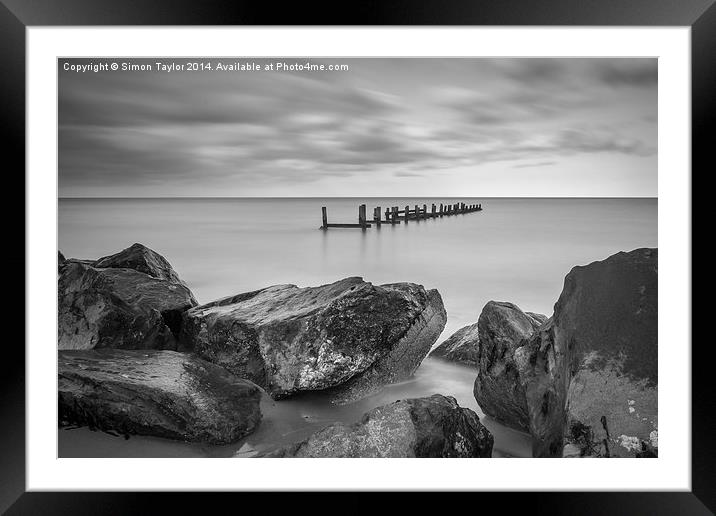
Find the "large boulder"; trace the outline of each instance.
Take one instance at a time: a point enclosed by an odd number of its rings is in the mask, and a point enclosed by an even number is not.
[[[480,422],[476,413],[469,409],[460,407],[454,398],[436,394],[430,397],[403,400],[375,408],[364,415],[361,421],[352,425],[334,424],[315,433],[305,440],[261,455],[267,457],[312,458],[369,458],[390,457],[395,458],[418,457],[448,458],[471,457],[492,457],[493,436]]]
[[[112,256],[95,261],[67,259],[59,266],[58,293],[58,349],[83,349],[106,348],[141,349],[176,349],[183,311],[198,305],[192,293],[161,256],[142,246],[136,245]]]
[[[431,351],[430,356],[448,361],[457,362],[465,365],[474,366],[478,365],[480,353],[479,324],[477,323],[466,326],[458,330],[447,339]],[[522,312],[516,307],[515,307],[520,314],[530,320],[533,325],[538,326],[546,321],[547,317],[543,315],[530,312]],[[490,302],[487,306],[492,307],[495,302]],[[501,303],[505,305],[515,306],[508,303]]]
[[[485,305],[478,319],[476,343],[478,372],[473,391],[478,404],[485,414],[490,416],[508,426],[526,431],[530,429],[526,397],[514,359],[515,350],[523,344],[547,318],[539,314],[526,313],[512,303],[491,301]]]
[[[186,354],[169,351],[134,351],[107,349],[83,351],[60,351],[58,359],[59,424],[89,425],[93,429],[118,432],[125,435],[137,434],[216,444],[230,443],[252,432],[260,422],[261,414],[259,407],[262,391],[253,383],[236,377],[223,368]]]
[[[426,291],[422,286],[408,283],[375,286],[355,276],[327,285],[303,288],[292,285],[279,285],[227,298],[193,308],[185,313],[181,331],[180,350],[192,350],[205,359],[221,365],[241,377],[247,378],[266,389],[273,398],[277,399],[302,391],[330,390],[334,403],[347,403],[375,392],[385,385],[411,376],[429,351],[446,324],[446,313],[439,293],[435,290]]]
[[[136,243],[131,246],[115,254],[100,258],[94,262],[93,266],[97,268],[114,268],[131,269],[146,274],[151,277],[164,280],[170,283],[186,286],[165,258],[154,251],[139,243]]]
[[[477,323],[461,328],[433,350],[429,356],[449,361],[458,362],[467,365],[473,366],[477,365],[479,336],[478,335],[478,325]]]
[[[575,268],[566,276],[563,290],[555,306],[553,317],[523,346],[515,352],[515,358],[526,393],[535,456],[561,456],[567,448],[570,455],[591,456],[652,456],[658,447],[657,391],[658,380],[657,347],[658,249],[638,249],[630,252],[620,252],[604,260]]]

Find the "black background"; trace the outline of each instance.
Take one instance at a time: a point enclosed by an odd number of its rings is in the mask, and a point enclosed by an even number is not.
[[[325,511],[356,514],[394,507],[402,512],[418,508],[427,509],[425,493],[403,493],[397,506],[386,506],[386,494],[364,493],[287,493],[279,496],[275,493],[25,493],[25,353],[24,344],[25,276],[33,273],[25,263],[25,27],[48,25],[576,25],[691,26],[692,33],[692,271],[711,254],[701,245],[695,246],[693,235],[712,236],[712,216],[704,200],[697,202],[697,196],[710,195],[704,184],[714,167],[716,72],[716,7],[713,0],[365,0],[279,4],[275,2],[156,0],[0,0],[0,143],[3,196],[3,340],[0,375],[0,510],[12,514],[91,514],[208,513],[249,511],[274,512],[283,510]],[[448,510],[537,514],[625,514],[664,515],[712,514],[716,507],[716,472],[713,363],[711,359],[714,336],[698,337],[696,330],[704,326],[710,303],[693,299],[692,386],[692,493],[450,493]],[[695,286],[698,292],[710,290],[712,274],[701,273]],[[663,342],[659,344],[682,354],[688,342]]]

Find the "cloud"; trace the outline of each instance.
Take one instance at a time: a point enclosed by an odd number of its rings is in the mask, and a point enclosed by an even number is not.
[[[606,84],[615,87],[627,86],[639,88],[655,88],[657,84],[658,71],[656,59],[636,60],[636,62],[629,60],[615,60],[604,64],[598,71],[599,78]]]
[[[526,163],[522,163],[513,165],[513,168],[524,168],[543,167],[553,165],[557,162],[554,161],[543,161],[545,162]]]
[[[520,83],[533,85],[540,82],[555,83],[563,81],[566,68],[566,61],[553,59],[531,58],[532,59],[514,60],[505,60],[501,61],[506,76]]]
[[[656,152],[655,148],[647,145],[643,142],[633,138],[623,137],[610,133],[588,130],[568,129],[560,132],[555,138],[553,145],[567,153],[615,152],[629,155],[644,156],[652,155]]]
[[[341,180],[354,177],[427,177],[426,171],[447,171],[460,167],[479,167],[493,162],[516,161],[515,169],[551,165],[561,156],[589,156],[598,153],[643,157],[655,154],[655,60],[596,60],[510,59],[399,60],[351,59],[351,72],[336,74],[251,73],[247,74],[59,74],[59,168],[60,192],[66,195],[88,188],[111,193],[146,191],[160,196],[169,188],[187,193],[210,191],[221,195],[262,185],[291,191],[292,187],[331,178]]]

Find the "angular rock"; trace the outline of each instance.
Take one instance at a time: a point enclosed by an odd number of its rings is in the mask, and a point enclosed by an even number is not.
[[[411,376],[444,328],[446,316],[441,297],[436,290],[426,291],[422,286],[406,283],[376,286],[354,277],[323,286],[302,288],[291,285],[279,285],[227,298],[193,308],[185,313],[181,332],[180,349],[192,350],[205,359],[223,366],[240,377],[247,378],[266,389],[273,398],[277,399],[302,391],[329,390],[335,403],[348,403],[379,390],[382,386]]]
[[[131,246],[115,254],[101,258],[95,261],[93,265],[96,268],[123,268],[135,270],[154,278],[165,280],[170,283],[186,286],[165,258],[154,251],[139,243],[136,243]]]
[[[563,450],[564,414],[564,406],[565,400],[564,387],[568,380],[565,374],[565,358],[562,352],[555,349],[555,335],[554,320],[550,319],[522,346],[515,350],[513,357],[518,373],[518,379],[526,400],[529,433],[533,436],[533,457],[556,457],[561,455]]]
[[[658,443],[657,392],[658,378],[657,367],[658,249],[638,249],[630,252],[620,252],[604,260],[575,268],[566,276],[563,290],[555,306],[554,315],[514,356],[526,391],[535,456],[561,456],[566,445],[579,447],[582,456],[635,456],[646,449],[645,443]]]
[[[478,325],[477,323],[461,328],[433,350],[429,356],[473,366],[477,365],[479,340],[478,335]]]
[[[241,438],[253,431],[260,422],[261,415],[259,406],[262,392],[255,384],[236,377],[224,369],[187,354],[170,351],[134,351],[105,349],[84,351],[60,351],[58,355],[59,414],[60,424],[88,425],[94,429],[115,431],[125,435],[137,434],[216,444],[229,443]]]
[[[161,268],[150,272],[164,277],[157,277],[129,268],[101,268],[96,266],[96,262],[68,259],[60,266],[58,285],[58,349],[120,348],[125,349],[177,349],[176,337],[180,328],[183,312],[197,304],[192,292],[182,283],[171,269]],[[135,263],[140,269],[147,270],[145,263],[140,260]],[[98,262],[109,266],[114,262],[105,258]],[[156,253],[143,253],[142,256],[156,258]],[[166,261],[162,258],[160,264],[163,268]],[[131,265],[130,261],[124,261],[124,265]]]
[[[532,319],[532,322],[535,327],[538,327],[545,323],[549,318],[545,315],[532,312],[524,312],[526,315]]]
[[[547,317],[537,314],[525,313],[512,303],[489,301],[483,309],[477,322],[478,345],[477,360],[478,372],[473,391],[478,404],[484,413],[508,426],[526,431],[530,429],[526,397],[514,359],[514,353],[535,331]]]
[[[467,365],[474,366],[478,365],[479,353],[479,334],[478,323],[474,323],[458,330],[446,340],[432,350],[430,356]],[[527,317],[533,325],[538,326],[548,319],[546,316],[529,312],[524,312],[523,315]]]
[[[259,455],[266,457],[311,458],[418,457],[449,458],[472,457],[492,457],[493,436],[480,422],[476,413],[469,409],[460,407],[454,398],[436,394],[430,397],[403,400],[375,408],[364,415],[360,422],[350,425],[338,423],[327,427],[315,433],[304,441]]]

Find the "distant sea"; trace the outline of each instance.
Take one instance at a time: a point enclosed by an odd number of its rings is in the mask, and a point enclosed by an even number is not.
[[[200,303],[274,284],[319,285],[356,275],[376,284],[410,281],[440,290],[449,320],[438,344],[462,326],[476,322],[483,306],[490,300],[511,301],[524,310],[550,315],[563,286],[564,277],[573,266],[600,260],[612,254],[641,247],[657,247],[657,199],[394,198],[183,198],[175,199],[59,199],[59,248],[66,257],[93,258],[114,253],[138,241],[164,255],[192,290]],[[413,380],[348,409],[328,409],[321,400],[282,401],[276,415],[284,423],[261,423],[268,428],[283,428],[245,439],[251,445],[260,447],[291,440],[335,419],[356,421],[364,411],[383,402],[436,392],[455,396],[461,404],[481,412],[471,393],[475,373],[467,368],[426,359]],[[233,455],[245,442],[220,450],[142,438],[115,443],[115,438],[79,430],[60,431],[60,455],[193,455]],[[322,205],[327,207],[329,222],[357,222],[358,205],[365,202],[370,219],[373,207],[429,205],[442,202],[482,203],[482,212],[369,229],[332,229],[320,232]],[[482,418],[495,435],[496,455],[528,456],[529,437],[505,429],[488,418]]]

